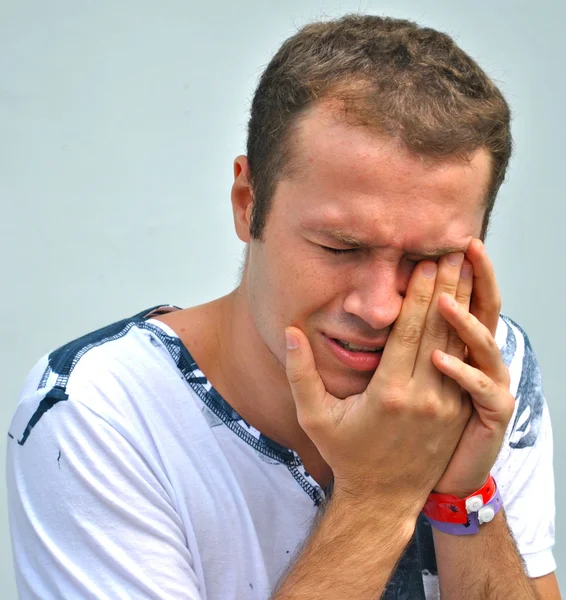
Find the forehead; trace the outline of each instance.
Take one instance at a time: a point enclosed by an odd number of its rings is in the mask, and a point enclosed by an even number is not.
[[[376,179],[381,174],[393,184],[399,184],[399,192],[409,192],[414,185],[426,188],[430,185],[441,186],[448,192],[450,186],[458,196],[464,194],[471,199],[477,199],[479,203],[485,201],[488,191],[491,172],[491,158],[487,148],[480,148],[465,158],[461,156],[434,157],[409,151],[401,140],[375,132],[364,126],[353,124],[336,105],[328,102],[315,104],[298,122],[292,137],[292,172],[295,177],[305,179],[321,173],[327,178],[329,169],[339,175],[350,185],[356,181],[363,185],[368,178]]]
[[[294,136],[294,154],[291,174],[281,181],[276,195],[286,199],[288,209],[293,208],[303,227],[333,227],[371,237],[379,233],[389,239],[394,238],[400,243],[411,243],[411,233],[431,238],[438,237],[446,240],[448,245],[459,246],[466,240],[480,235],[491,170],[491,160],[487,150],[480,149],[467,158],[451,157],[434,160],[411,152],[397,139],[378,135],[362,126],[355,126],[336,116],[335,110],[319,104],[298,123]]]

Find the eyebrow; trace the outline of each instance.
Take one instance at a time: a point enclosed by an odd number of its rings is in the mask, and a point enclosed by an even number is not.
[[[348,246],[363,249],[370,249],[376,245],[360,239],[350,234],[339,228],[325,228],[323,229],[312,229],[313,232]],[[413,255],[425,258],[437,258],[444,255],[457,252],[466,252],[467,247],[457,246],[439,246],[439,247],[427,249],[417,249],[406,251],[406,254]]]

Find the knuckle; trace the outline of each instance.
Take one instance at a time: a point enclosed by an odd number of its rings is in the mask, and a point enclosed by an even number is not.
[[[483,329],[483,324],[481,324],[475,316],[469,312],[462,315],[461,325],[460,326],[463,332],[467,332],[467,333],[472,335],[479,324]]]
[[[426,289],[417,289],[412,296],[412,299],[416,306],[426,309],[430,304],[432,296],[431,293],[427,293]]]
[[[490,378],[483,374],[481,374],[477,380],[477,384],[478,390],[482,393],[486,394],[492,392],[496,386],[496,385]]]
[[[419,408],[419,415],[424,418],[430,419],[431,418],[438,417],[440,413],[440,408],[439,403],[435,397],[429,395],[424,397],[421,402]]]
[[[442,282],[441,291],[444,292],[448,293],[453,296],[455,297],[456,295],[457,290],[458,286],[458,280],[450,280]]]
[[[467,290],[463,291],[460,287],[458,289],[455,296],[455,300],[461,305],[467,306],[469,303],[471,296],[471,290]]]
[[[459,352],[459,356],[463,356],[463,352],[465,347],[464,343],[452,327],[448,332],[448,336],[447,353],[455,352]]]
[[[485,344],[486,348],[490,353],[495,354],[499,354],[499,348],[494,338],[489,331],[485,330]]]
[[[466,402],[464,393],[460,387],[460,386],[453,382],[445,389],[441,402],[443,411],[443,417],[447,424],[461,423],[461,419],[467,419],[471,411],[471,402]]]
[[[486,327],[475,315],[469,312],[465,315],[464,323],[465,321],[465,325],[469,330],[475,327],[479,327],[483,329],[489,333],[488,329]]]
[[[483,339],[481,336],[484,334],[491,336],[490,332],[486,327],[476,316],[469,312],[466,312],[462,317],[462,322],[461,326],[462,330],[473,336],[477,340],[479,335],[479,341],[483,343]]]
[[[445,409],[443,416],[443,422],[448,426],[455,424],[460,424],[463,417],[462,413],[463,409],[460,407],[458,407],[455,403]]]
[[[425,326],[425,331],[428,336],[434,339],[441,340],[446,338],[448,330],[447,324],[445,320],[441,318],[433,318],[428,320]]]
[[[470,404],[460,405],[459,409],[454,411],[451,422],[450,423],[455,425],[460,428],[464,428],[470,419],[473,411],[471,403]]]
[[[398,334],[399,341],[406,347],[411,347],[417,345],[420,341],[423,331],[423,326],[420,320],[415,317],[411,317],[399,327]]]
[[[405,399],[402,395],[398,394],[389,394],[382,399],[381,404],[383,411],[391,415],[398,415],[406,411],[407,407],[407,403]]]

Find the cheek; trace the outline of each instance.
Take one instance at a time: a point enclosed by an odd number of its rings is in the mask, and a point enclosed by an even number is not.
[[[271,274],[269,294],[279,316],[288,320],[292,320],[298,325],[305,322],[313,313],[321,311],[330,304],[339,303],[344,294],[348,279],[348,269],[342,269],[325,261],[324,257],[314,256],[309,251],[291,256],[287,255],[278,260],[277,266]]]
[[[256,255],[250,264],[248,281],[251,310],[258,326],[263,332],[264,336],[272,337],[274,331],[278,331],[291,323],[293,319],[294,307],[299,301],[299,291],[303,286],[300,278],[301,274],[292,261],[282,253],[271,252],[265,249],[260,254]]]

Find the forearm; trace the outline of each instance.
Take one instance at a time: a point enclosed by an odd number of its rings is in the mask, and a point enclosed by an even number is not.
[[[342,600],[347,597],[359,600],[374,600],[381,596],[395,566],[414,531],[417,514],[408,516],[409,512],[396,514],[381,509],[374,503],[348,503],[333,497],[315,527],[298,558],[280,582],[271,600]]]
[[[535,600],[537,596],[528,577],[505,519],[502,509],[491,522],[481,526],[479,533],[473,535],[457,536],[439,532],[433,528],[434,542],[437,561],[441,596],[442,600],[507,600],[511,597],[515,600]]]

